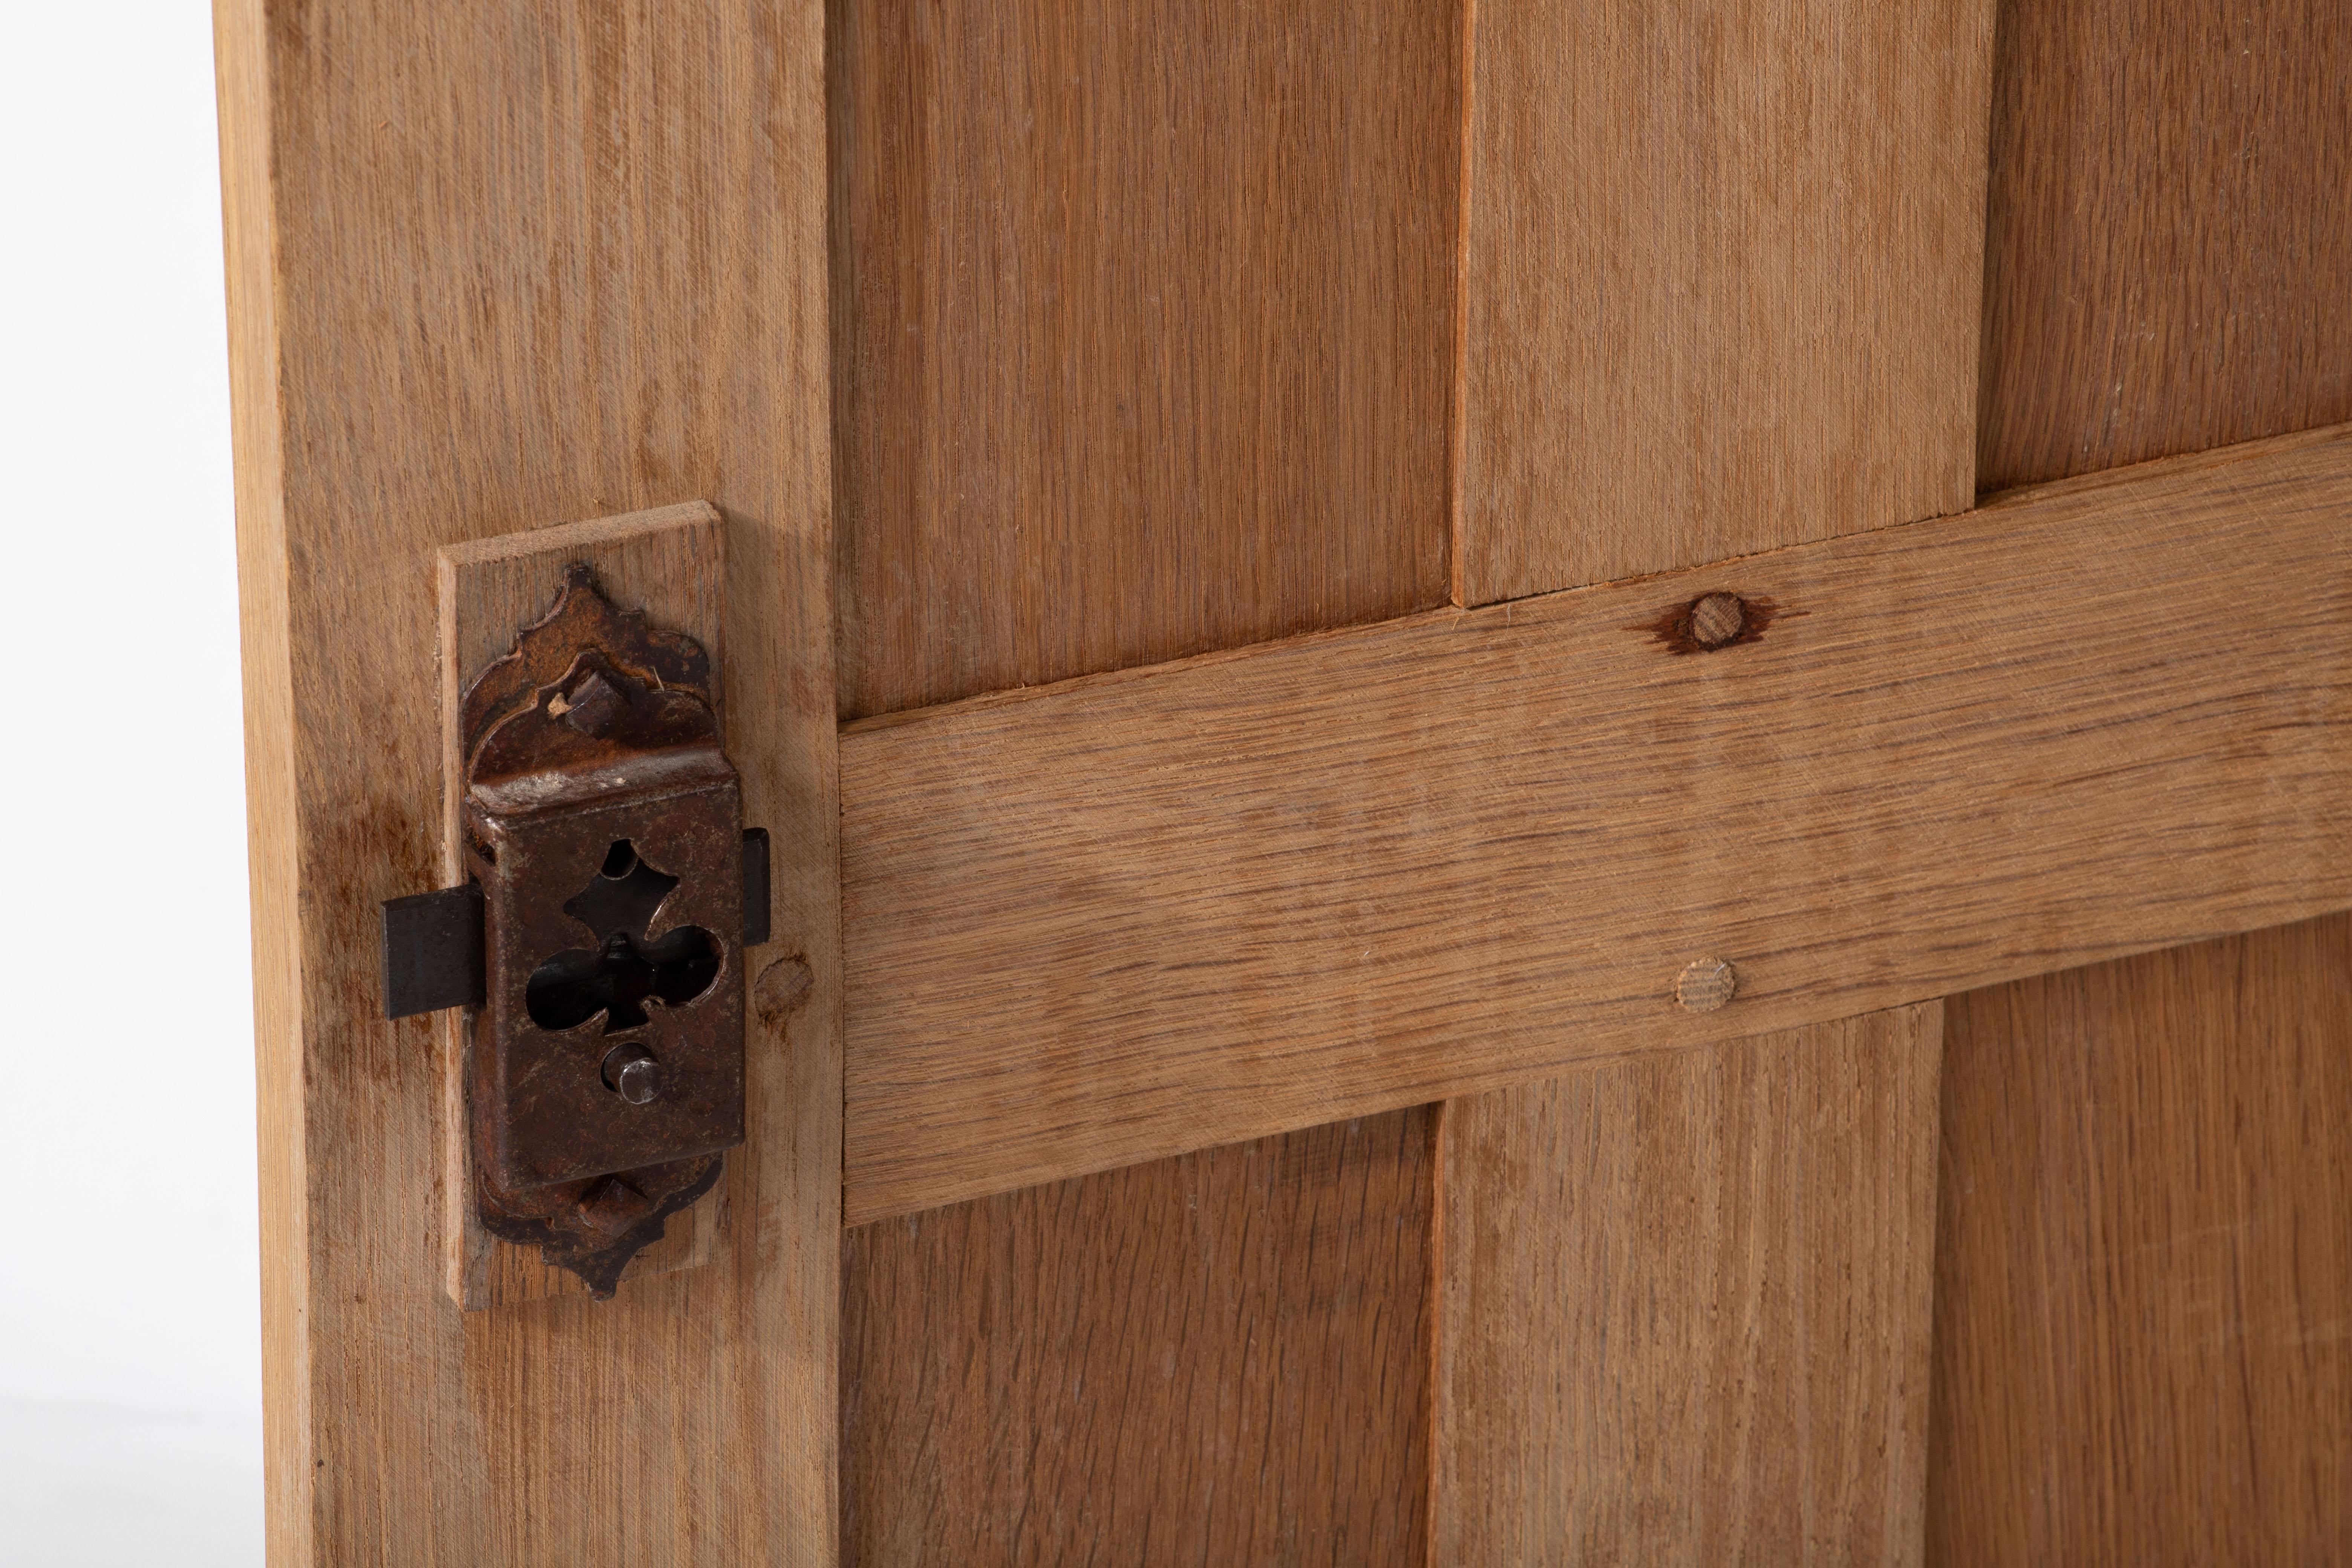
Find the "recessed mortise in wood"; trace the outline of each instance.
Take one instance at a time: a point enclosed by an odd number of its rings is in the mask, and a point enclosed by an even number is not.
[[[1738,975],[1730,963],[1712,956],[1693,961],[1684,968],[1675,982],[1675,998],[1683,1008],[1695,1013],[1711,1013],[1725,1005],[1737,995]]]
[[[1675,655],[1712,652],[1738,644],[1758,641],[1781,611],[1772,598],[1745,596],[1725,590],[1713,590],[1670,607],[1653,621],[1628,628],[1646,631]]]

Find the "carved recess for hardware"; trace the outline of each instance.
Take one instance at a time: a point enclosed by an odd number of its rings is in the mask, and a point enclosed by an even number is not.
[[[467,1015],[471,1051],[466,1094],[476,1202],[483,1228],[578,1275],[597,1297],[609,1297],[628,1261],[719,1178],[724,1151],[744,1141],[743,948],[746,858],[737,774],[723,754],[710,662],[698,643],[607,604],[586,564],[572,564],[557,605],[474,680],[462,698],[464,859],[481,892],[484,952],[482,1002]]]

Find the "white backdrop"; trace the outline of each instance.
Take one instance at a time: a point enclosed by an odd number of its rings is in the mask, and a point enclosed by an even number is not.
[[[0,1156],[14,1177],[0,1236],[0,1563],[9,1568],[194,1568],[261,1563],[257,1245],[239,686],[210,9],[196,0],[0,0],[0,510],[11,686],[0,766],[0,922],[8,1016],[0,1082]]]

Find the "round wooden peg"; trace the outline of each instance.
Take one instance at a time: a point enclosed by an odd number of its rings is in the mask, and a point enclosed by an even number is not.
[[[1734,998],[1737,989],[1737,974],[1730,963],[1717,958],[1703,958],[1688,963],[1675,982],[1675,998],[1683,1008],[1696,1013],[1715,1012]]]
[[[1738,639],[1746,629],[1746,605],[1738,595],[1725,591],[1705,595],[1692,605],[1690,614],[1690,637],[1700,648],[1711,650],[1724,647]]]

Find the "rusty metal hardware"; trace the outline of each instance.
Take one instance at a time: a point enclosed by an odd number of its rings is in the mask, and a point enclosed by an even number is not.
[[[382,906],[383,1016],[388,1021],[453,1007],[480,1007],[486,999],[483,900],[479,885],[470,880],[457,887],[385,900]],[[743,947],[758,947],[770,940],[770,839],[766,828],[744,829],[742,850]]]
[[[477,1205],[484,1228],[581,1276],[599,1298],[610,1296],[626,1262],[719,1179],[724,1151],[743,1142],[744,947],[767,939],[768,839],[763,830],[742,830],[738,777],[723,753],[710,662],[699,645],[607,604],[585,564],[572,565],[557,606],[478,678],[463,698],[465,886],[384,905],[386,1013],[466,1005],[467,1086]]]
[[[457,1006],[479,1006],[484,997],[483,901],[478,885],[470,881],[455,888],[389,900],[383,904],[383,989],[387,1020]]]

